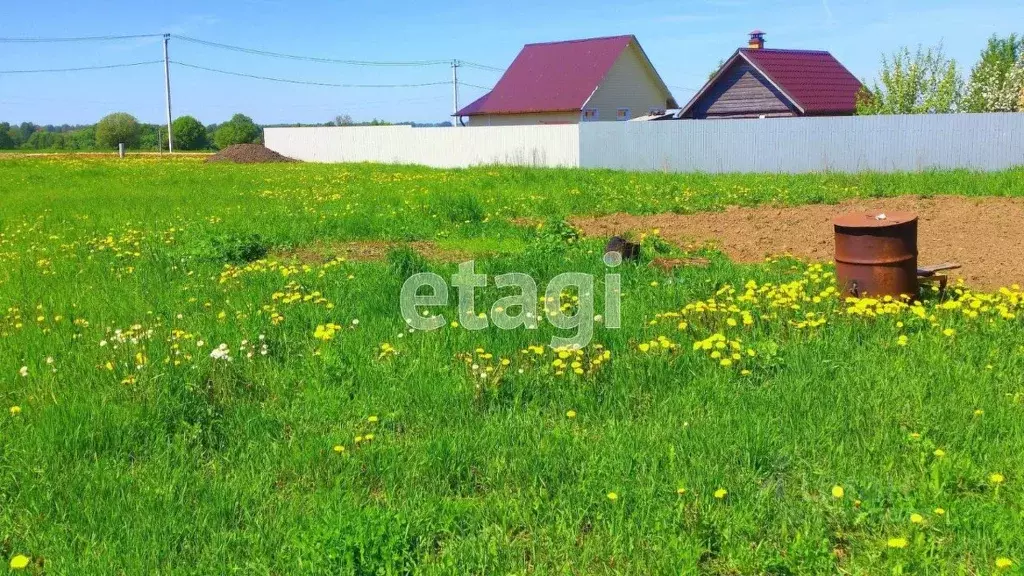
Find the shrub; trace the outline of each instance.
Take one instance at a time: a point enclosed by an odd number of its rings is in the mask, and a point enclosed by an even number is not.
[[[140,135],[140,127],[136,119],[128,113],[118,112],[106,116],[96,125],[95,136],[98,147],[109,149],[117,148],[119,143],[123,143],[129,148],[138,147]]]
[[[207,147],[208,144],[205,126],[195,118],[191,116],[183,116],[174,120],[172,124],[173,141],[175,149],[184,150],[200,150]]]
[[[229,121],[219,126],[214,134],[214,141],[217,147],[222,149],[234,144],[251,143],[259,143],[261,139],[261,131],[251,118],[242,114],[235,114]]]

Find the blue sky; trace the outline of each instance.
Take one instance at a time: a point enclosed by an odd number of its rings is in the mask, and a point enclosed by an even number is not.
[[[829,50],[857,76],[870,81],[877,72],[880,56],[903,45],[942,43],[966,74],[990,35],[1024,31],[1024,3],[1019,0],[977,0],[970,2],[907,0],[804,0],[798,1],[718,0],[611,2],[604,0],[548,2],[529,0],[515,2],[394,0],[382,2],[271,0],[178,0],[170,2],[55,0],[24,2],[0,0],[1,36],[72,36],[169,32],[265,50],[343,59],[408,61],[457,58],[505,68],[524,43],[634,33],[679,102],[686,101],[721,60],[746,41],[746,32],[757,27],[767,32],[767,47]],[[205,123],[223,121],[236,111],[246,113],[261,123],[326,121],[344,112],[361,121],[376,117],[391,120],[444,121],[451,112],[451,86],[375,89],[298,86],[220,75],[199,70],[171,67],[174,115],[193,114]],[[127,111],[148,122],[161,122],[164,114],[163,67],[152,65],[135,68],[54,74],[0,75],[0,120],[58,124],[92,122],[110,111]],[[444,65],[418,68],[374,68],[269,59],[171,40],[171,58],[184,62],[245,73],[333,83],[386,84],[450,81],[450,68]],[[159,38],[105,43],[47,44],[0,44],[0,70],[89,66],[162,59]],[[500,74],[463,68],[459,79],[483,86],[491,86]],[[467,86],[461,94],[463,105],[483,92]]]

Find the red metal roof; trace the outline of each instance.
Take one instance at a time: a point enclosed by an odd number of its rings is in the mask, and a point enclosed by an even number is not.
[[[531,44],[524,47],[491,91],[457,112],[461,117],[485,114],[507,114],[578,111],[591,96],[624,49],[637,39],[631,35]]]
[[[827,51],[764,49],[743,49],[738,52],[789,97],[807,114],[816,114],[854,111],[857,95],[863,84]]]

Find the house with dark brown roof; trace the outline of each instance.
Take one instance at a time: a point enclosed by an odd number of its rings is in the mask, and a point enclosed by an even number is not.
[[[764,31],[751,31],[748,46],[737,50],[675,117],[697,119],[851,115],[855,113],[857,96],[863,87],[862,83],[827,51],[772,49],[764,49]]]
[[[670,92],[633,35],[530,44],[524,47],[491,91],[457,112],[457,120],[472,126],[548,124],[572,124],[584,121],[624,121],[677,106]]]

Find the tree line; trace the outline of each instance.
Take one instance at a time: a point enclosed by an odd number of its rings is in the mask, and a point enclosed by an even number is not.
[[[23,122],[17,125],[0,121],[0,150],[16,149],[85,151],[117,149],[119,143],[124,143],[128,149],[152,151],[167,150],[167,130],[165,125],[141,123],[131,114],[119,112],[107,115],[94,125],[38,125],[31,122]],[[171,125],[175,150],[188,151],[217,150],[239,143],[261,143],[263,126],[259,126],[249,117],[243,114],[236,114],[224,123],[205,125],[192,116],[180,116]],[[309,124],[282,124],[266,126],[385,126],[393,123],[377,119],[365,122],[356,122],[348,115],[337,115],[333,121]],[[431,124],[421,124],[403,121],[400,125],[423,126],[451,126],[450,122]]]
[[[979,112],[1024,112],[1024,36],[1012,34],[1007,37],[991,36],[965,82],[955,60],[945,57],[942,45],[927,48],[919,46],[914,50],[905,47],[892,54],[883,56],[878,81],[861,93],[858,99],[858,114],[897,114]]]
[[[0,122],[0,149],[71,150],[115,150],[120,142],[130,149],[145,150],[167,150],[167,128],[163,125],[139,123],[133,115],[123,112],[108,114],[94,125],[37,125],[27,121],[15,126],[6,122]],[[236,114],[225,123],[205,125],[192,116],[181,116],[174,120],[171,127],[176,150],[214,150],[241,143],[259,143],[262,138],[262,130],[252,119],[243,114]]]

